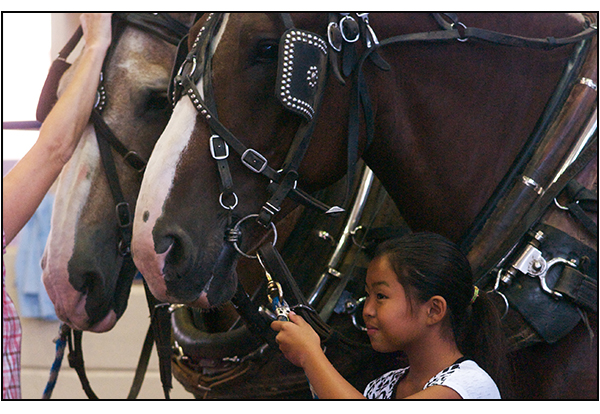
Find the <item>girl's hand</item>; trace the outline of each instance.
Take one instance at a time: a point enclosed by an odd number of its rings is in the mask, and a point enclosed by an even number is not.
[[[280,349],[286,358],[295,365],[299,367],[305,368],[305,363],[311,355],[322,352],[319,336],[303,318],[293,312],[289,312],[290,322],[275,321],[271,323],[271,328],[280,333],[275,337]]]
[[[105,50],[110,46],[112,34],[111,27],[111,23],[112,13],[83,13],[80,17],[84,37],[87,47],[92,48],[96,47],[103,50]]]

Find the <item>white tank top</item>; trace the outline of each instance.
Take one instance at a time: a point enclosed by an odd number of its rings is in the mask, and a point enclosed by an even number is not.
[[[464,399],[500,399],[500,393],[493,379],[475,362],[471,360],[463,360],[452,365],[446,368],[429,380],[426,384],[423,389],[436,385],[446,386],[454,390]],[[365,389],[364,394],[368,399],[393,399],[397,383],[408,373],[409,367],[391,371],[376,379],[369,383]]]

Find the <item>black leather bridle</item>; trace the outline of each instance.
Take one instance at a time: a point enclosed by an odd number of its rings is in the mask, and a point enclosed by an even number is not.
[[[210,151],[219,167],[221,186],[220,202],[223,207],[230,211],[238,205],[228,164],[231,149],[240,156],[240,162],[253,172],[264,176],[270,180],[269,189],[272,195],[257,215],[258,222],[266,227],[270,225],[274,216],[279,210],[284,199],[288,197],[330,214],[340,213],[342,209],[325,205],[297,187],[298,169],[308,147],[314,126],[326,78],[326,68],[327,44],[319,35],[294,28],[289,14],[280,14],[287,29],[281,39],[278,84],[282,89],[280,100],[285,107],[301,116],[303,121],[297,132],[282,168],[278,171],[272,168],[265,157],[253,148],[249,148],[231,133],[218,119],[217,110],[213,95],[210,45],[223,20],[223,14],[213,13],[208,16],[178,73],[174,78],[173,101],[177,102],[182,96],[187,95],[194,106],[207,123],[212,133],[210,140]],[[296,80],[307,73],[299,74],[302,69],[292,69],[294,58],[293,53],[287,51],[300,50],[304,56],[309,56],[310,80]],[[203,96],[198,90],[196,85],[202,78],[203,84]]]

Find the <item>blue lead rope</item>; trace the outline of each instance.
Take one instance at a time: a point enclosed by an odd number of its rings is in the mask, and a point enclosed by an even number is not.
[[[46,386],[43,394],[42,399],[50,399],[59,374],[67,342],[68,329],[65,329],[65,325],[61,323],[59,330],[59,335],[54,341],[56,344],[56,348],[55,359],[53,363],[51,368],[48,382]]]

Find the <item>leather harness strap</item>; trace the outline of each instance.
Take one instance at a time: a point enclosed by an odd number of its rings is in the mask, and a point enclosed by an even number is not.
[[[598,226],[585,212],[598,212],[598,194],[586,188],[574,179],[567,184],[564,192],[567,196],[569,201],[566,208],[573,217],[580,221],[580,222],[596,239],[598,236]]]
[[[92,389],[86,374],[84,364],[82,346],[82,331],[69,329],[69,332],[67,337],[69,350],[68,356],[69,366],[75,370],[79,378],[84,391],[87,397],[91,400],[98,400],[98,398]]]
[[[506,253],[511,251],[514,247],[541,217],[543,212],[552,204],[554,199],[561,193],[569,181],[570,181],[593,159],[597,157],[597,132],[590,140],[577,159],[569,166],[555,183],[540,197],[535,202],[520,222],[515,224],[513,229],[496,251],[495,255],[491,255],[486,261],[486,265],[481,267],[485,269],[490,269],[497,265]],[[479,286],[483,286],[487,281],[489,271],[487,272],[475,283]]]
[[[597,314],[598,310],[598,280],[587,275],[575,268],[568,266],[564,266],[561,275],[553,289],[568,298],[577,305]]]

